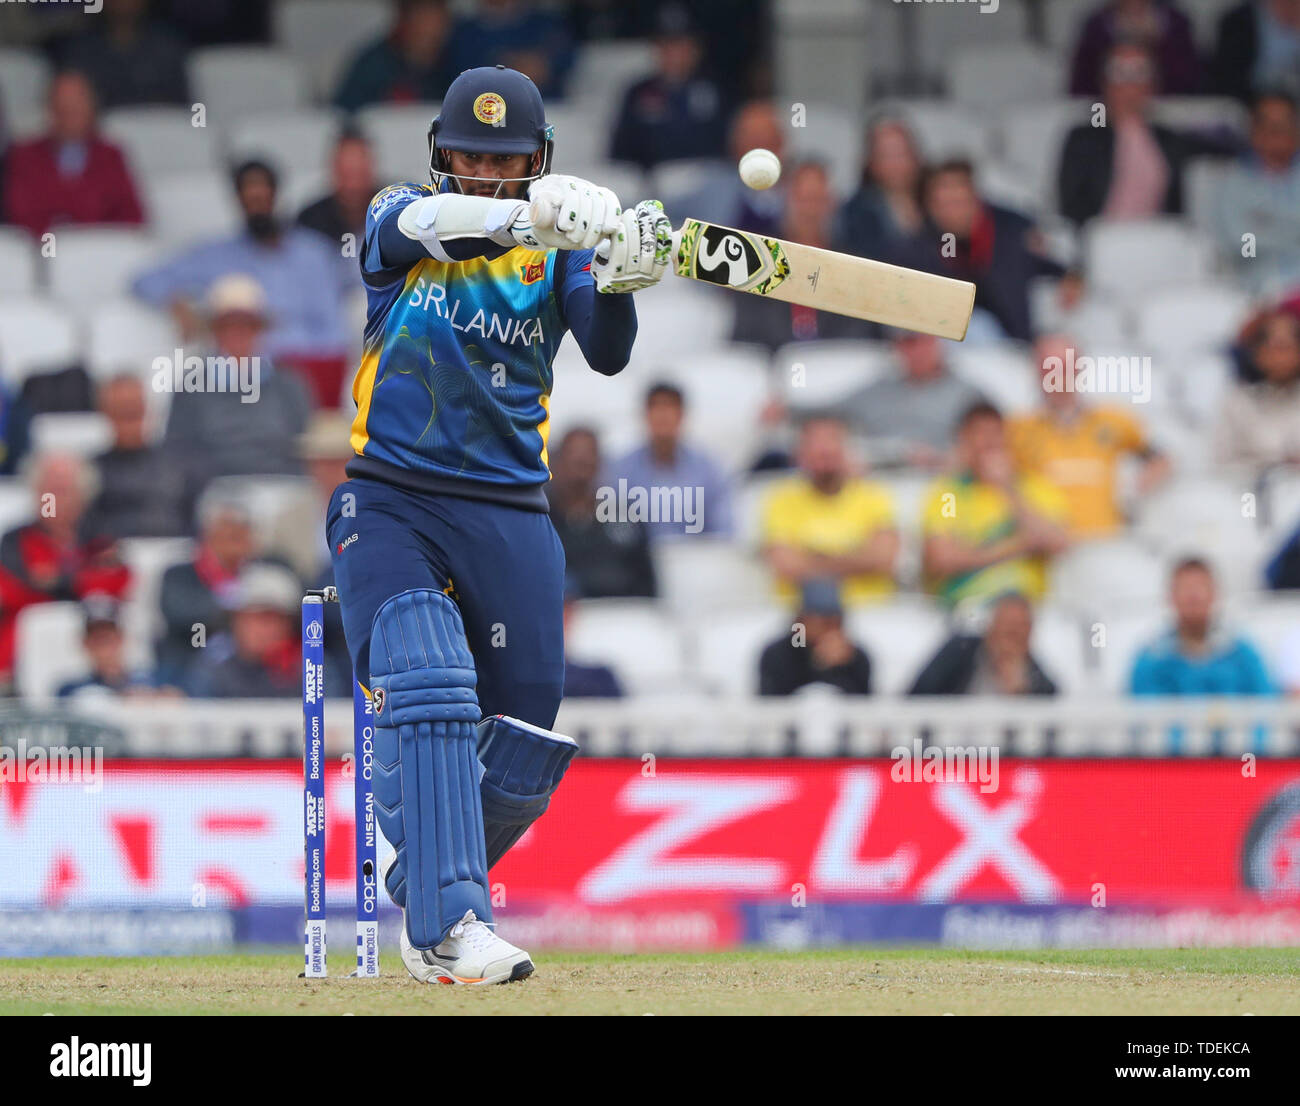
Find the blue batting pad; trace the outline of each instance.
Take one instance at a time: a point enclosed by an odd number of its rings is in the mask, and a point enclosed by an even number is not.
[[[488,869],[492,868],[545,811],[578,747],[572,738],[502,715],[495,715],[482,720],[478,727],[478,756],[485,770],[480,786]]]
[[[422,588],[391,597],[375,612],[370,645],[370,672],[375,731],[375,796],[378,821],[398,855],[386,881],[390,893],[405,909],[408,938],[417,949],[437,946],[469,909],[485,922],[491,921],[480,794],[475,723],[481,718],[475,691],[476,675],[457,606],[441,592]]]

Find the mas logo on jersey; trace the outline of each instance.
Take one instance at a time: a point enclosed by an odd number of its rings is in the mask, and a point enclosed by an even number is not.
[[[525,285],[534,283],[544,278],[545,274],[546,262],[543,260],[541,261],[526,263],[520,266],[521,278],[521,282]]]
[[[372,200],[369,213],[372,220],[376,220],[384,213],[399,203],[413,201],[426,194],[418,186],[408,184],[390,186],[380,191]]]
[[[474,101],[472,110],[476,119],[485,124],[496,127],[504,127],[506,117],[506,105],[504,100],[499,94],[492,92],[487,92],[478,96]]]

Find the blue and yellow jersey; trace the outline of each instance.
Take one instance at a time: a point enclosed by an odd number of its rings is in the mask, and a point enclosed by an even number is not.
[[[591,286],[591,251],[529,250],[517,247],[458,262],[442,262],[425,253],[406,268],[382,269],[377,261],[379,232],[411,202],[434,193],[430,186],[403,184],[383,189],[370,204],[362,260],[368,303],[363,357],[352,388],[357,410],[350,439],[357,456],[349,466],[350,474],[398,478],[431,489],[472,485],[490,497],[510,500],[512,493],[537,495],[549,476],[547,449],[553,360],[567,327],[562,308],[567,294],[581,285]]]

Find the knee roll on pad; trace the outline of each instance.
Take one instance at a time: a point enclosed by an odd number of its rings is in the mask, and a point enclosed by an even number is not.
[[[469,909],[484,921],[491,922],[481,804],[475,723],[481,718],[475,691],[476,675],[458,609],[443,592],[420,588],[388,599],[375,614],[370,645],[370,671],[375,730],[375,792],[378,823],[398,855],[385,880],[389,893],[405,908],[408,937],[416,948],[434,948]]]
[[[492,868],[545,811],[578,747],[572,738],[502,715],[482,719],[478,727],[478,756],[484,770],[480,788],[488,869]]]

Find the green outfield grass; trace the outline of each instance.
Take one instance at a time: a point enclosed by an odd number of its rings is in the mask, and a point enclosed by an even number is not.
[[[407,976],[396,957],[384,957],[382,979],[306,981],[295,977],[302,959],[292,951],[208,957],[141,959],[71,958],[0,961],[0,1014],[655,1014],[1300,1014],[1300,949],[1225,949],[984,952],[924,949],[847,949],[803,952],[741,951],[712,954],[610,955],[548,953],[537,956],[538,973],[518,985],[473,988],[418,985]]]

